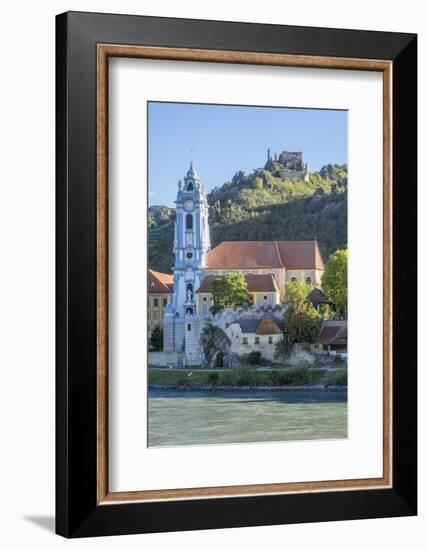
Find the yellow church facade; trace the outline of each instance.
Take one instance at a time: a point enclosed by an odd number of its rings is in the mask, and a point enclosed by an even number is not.
[[[258,307],[278,305],[286,301],[286,286],[289,281],[301,281],[319,288],[324,270],[323,259],[316,240],[311,241],[225,241],[207,253],[206,264],[203,269],[204,277],[195,294],[196,315],[208,315],[213,304],[211,291],[213,282],[218,278],[229,273],[243,273],[246,279],[248,291],[254,305]],[[173,290],[173,276],[149,270],[148,287],[148,322],[150,331],[157,325],[161,326],[164,308],[171,303]]]

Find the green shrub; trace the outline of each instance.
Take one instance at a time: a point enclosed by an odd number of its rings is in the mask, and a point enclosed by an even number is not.
[[[163,330],[159,327],[161,326],[155,326],[151,333],[149,341],[149,347],[150,351],[162,351],[163,349]]]
[[[217,383],[219,379],[219,373],[215,372],[210,372],[208,376],[208,381],[211,383]]]
[[[290,374],[290,385],[304,385],[310,383],[311,377],[309,370],[307,366],[301,366],[292,368],[289,372]]]
[[[257,351],[252,351],[247,355],[246,360],[249,365],[258,365],[260,364],[261,356],[261,352]]]
[[[292,350],[292,345],[288,339],[284,334],[281,339],[275,342],[275,347],[274,358],[278,360],[283,364],[286,362],[290,355]]]
[[[284,370],[273,370],[269,372],[270,377],[270,381],[272,385],[276,386],[289,385],[302,385],[309,384],[312,380],[312,376],[307,366],[303,366],[301,367],[297,367],[291,368]]]
[[[291,374],[290,370],[281,371],[277,370],[273,370],[269,373],[270,375],[270,379],[271,383],[275,386],[288,385],[291,383]]]
[[[233,383],[232,374],[229,372],[222,372],[218,373],[214,373],[217,374],[219,377],[219,383],[222,385],[232,385]]]
[[[232,377],[234,384],[246,386],[253,385],[255,378],[253,370],[248,367],[238,367],[233,371],[233,375]]]
[[[280,381],[279,383],[280,377],[280,373],[278,370],[274,369],[269,372],[271,384],[275,386],[280,385]]]
[[[311,382],[316,382],[320,380],[325,376],[326,370],[324,369],[322,370],[320,370],[310,371],[310,374]]]
[[[330,375],[328,380],[331,385],[340,386],[347,386],[347,370],[343,369],[340,370],[331,374]]]

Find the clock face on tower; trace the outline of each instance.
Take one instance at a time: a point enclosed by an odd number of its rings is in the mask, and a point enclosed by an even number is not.
[[[193,209],[194,205],[193,201],[191,200],[186,200],[184,203],[184,207],[186,211],[189,211]]]

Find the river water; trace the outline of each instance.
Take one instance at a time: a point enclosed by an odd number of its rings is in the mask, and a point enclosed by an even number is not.
[[[169,390],[150,390],[148,410],[149,414],[149,446],[164,446],[216,444],[347,438],[347,399],[346,392],[305,391],[197,392],[189,392]]]

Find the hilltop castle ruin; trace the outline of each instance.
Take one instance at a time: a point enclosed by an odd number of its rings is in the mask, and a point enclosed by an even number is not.
[[[270,149],[268,147],[267,154],[267,160],[263,169],[270,171],[276,176],[286,179],[297,179],[305,181],[309,181],[309,169],[308,164],[303,162],[302,152],[297,152],[283,151],[277,156],[276,152],[273,159],[271,155]]]

